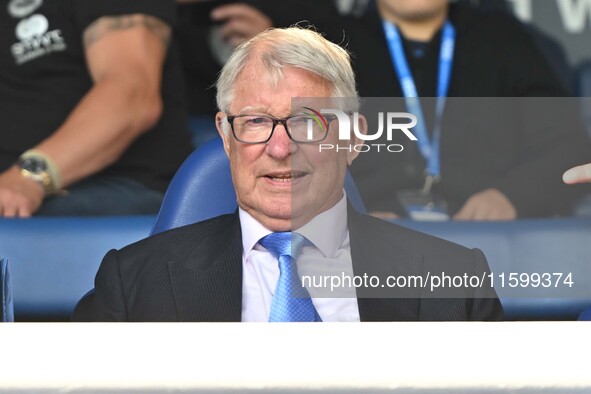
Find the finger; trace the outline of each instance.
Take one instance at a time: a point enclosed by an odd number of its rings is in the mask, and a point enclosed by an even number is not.
[[[475,209],[472,203],[469,199],[464,205],[453,217],[454,220],[465,221],[469,220],[473,220],[474,211]]]
[[[253,7],[245,4],[230,4],[226,5],[220,6],[212,10],[210,17],[216,21],[220,21],[225,19],[238,18],[255,18],[259,17],[263,15],[260,11]]]
[[[226,41],[229,46],[233,48],[236,48],[248,40],[250,38],[246,37],[239,36],[233,35],[235,36],[232,36]]]
[[[498,216],[495,212],[485,205],[481,205],[477,207],[476,207],[472,215],[471,220],[476,221],[486,221],[499,220],[495,218]]]
[[[18,208],[15,214],[16,217],[24,218],[28,218],[32,216],[32,212],[30,208],[26,206],[22,206]]]
[[[6,204],[8,205],[3,206],[2,216],[6,218],[13,218],[17,216],[18,211],[18,207],[16,205],[10,204]]]
[[[515,217],[510,210],[502,209],[494,209],[489,211],[481,218],[476,220],[499,221],[507,221],[515,219]]]
[[[567,184],[573,184],[585,182],[591,182],[591,163],[586,165],[577,166],[566,171],[563,175],[563,181]]]
[[[508,207],[501,205],[492,201],[479,201],[479,204],[473,204],[472,209],[471,218],[467,220],[482,221],[506,221],[515,219],[516,217],[515,211],[512,208],[512,206]]]
[[[228,40],[232,36],[239,36],[245,39],[249,39],[253,37],[257,34],[266,29],[266,27],[259,28],[259,27],[252,24],[250,22],[238,19],[232,19],[223,25],[220,32],[224,40]]]
[[[384,211],[373,211],[369,213],[369,214],[374,217],[387,220],[392,220],[397,219],[400,217],[398,215],[392,212]]]

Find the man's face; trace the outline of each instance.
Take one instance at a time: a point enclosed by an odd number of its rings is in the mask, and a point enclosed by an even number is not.
[[[227,122],[225,114],[220,112],[216,117],[216,122],[231,164],[231,171],[239,206],[267,228],[273,231],[287,231],[301,227],[315,216],[331,207],[340,200],[347,166],[357,154],[346,151],[319,151],[318,144],[296,144],[290,140],[283,125],[278,124],[270,141],[265,144],[247,144],[239,142],[231,135],[225,135],[221,127],[222,122]],[[265,77],[262,64],[250,63],[238,77],[234,89],[234,98],[230,108],[230,115],[251,114],[267,115],[280,118],[292,115],[292,97],[330,97],[332,91],[328,83],[318,76],[307,71],[292,67],[284,67],[282,77],[276,86]],[[337,143],[338,133],[337,122],[332,122],[325,143]]]
[[[412,21],[419,21],[432,18],[439,15],[447,10],[448,0],[379,0],[379,8],[386,10],[391,13],[402,19]]]

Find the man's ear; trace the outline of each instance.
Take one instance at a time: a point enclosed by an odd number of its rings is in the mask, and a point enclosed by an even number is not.
[[[223,112],[217,112],[215,121],[217,130],[219,134],[223,141],[223,145],[227,156],[229,157],[230,147],[230,136],[224,130],[224,126],[225,122],[227,122],[226,118],[226,114]],[[230,129],[227,126],[226,129]]]
[[[367,120],[364,115],[358,113],[357,122],[357,129],[362,135],[367,135],[368,129],[368,125]],[[358,150],[353,149],[347,153],[347,162],[349,166],[350,166],[360,153]],[[364,140],[360,139],[352,130],[351,133],[351,144],[354,148],[354,146],[364,144]],[[353,122],[351,127],[354,127]],[[356,119],[353,117],[353,121]]]

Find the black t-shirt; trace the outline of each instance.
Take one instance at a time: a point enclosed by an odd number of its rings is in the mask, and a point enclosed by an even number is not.
[[[178,36],[185,77],[187,84],[186,95],[189,115],[204,115],[213,117],[217,111],[215,96],[216,92],[214,86],[222,66],[212,53],[211,43],[212,39],[212,27],[218,24],[210,19],[210,14],[213,9],[222,5],[232,3],[244,3],[256,8],[270,18],[274,27],[287,27],[300,22],[304,27],[311,23],[323,33],[331,23],[338,12],[331,0],[216,0],[210,1],[189,3],[178,6]],[[337,40],[342,37],[342,30],[337,29],[335,36]]]
[[[448,16],[456,31],[456,42],[448,96],[441,127],[441,181],[433,189],[447,200],[450,213],[456,213],[471,195],[488,188],[496,188],[505,194],[516,208],[520,217],[542,216],[565,212],[573,201],[586,190],[564,185],[561,179],[562,172],[571,166],[587,161],[591,150],[582,129],[574,118],[565,117],[561,125],[556,122],[559,111],[541,111],[537,117],[527,117],[516,104],[524,105],[525,101],[500,99],[488,101],[484,98],[543,97],[553,100],[529,99],[532,104],[554,103],[564,105],[570,104],[566,92],[526,29],[511,16],[501,13],[481,13],[459,4],[451,4]],[[396,197],[399,190],[421,188],[424,182],[425,161],[418,150],[417,144],[400,135],[400,139],[391,142],[403,144],[405,148],[401,153],[385,154],[374,150],[360,155],[350,168],[368,209],[405,213]],[[395,72],[380,18],[376,10],[359,19],[347,21],[345,42],[353,57],[359,92],[362,97],[404,97]],[[404,41],[405,52],[422,102],[428,132],[433,130],[434,96],[436,91],[441,32],[425,45],[422,57],[414,56],[413,42]],[[492,103],[503,111],[503,116],[495,115]],[[511,119],[525,119],[523,127]],[[487,117],[480,119],[475,115],[481,113]],[[551,123],[543,123],[547,117]],[[576,106],[569,106],[568,112]]]
[[[33,147],[54,133],[64,121],[80,100],[91,88],[93,83],[87,69],[82,40],[84,29],[101,16],[141,13],[155,16],[173,26],[175,15],[174,1],[170,0],[0,0],[0,171],[4,171],[12,165],[24,151]],[[114,165],[104,170],[104,174],[128,177],[136,180],[154,189],[164,191],[177,168],[189,152],[190,140],[185,128],[185,118],[180,67],[176,51],[171,48],[165,67],[162,91],[164,102],[164,114],[155,127],[137,139]]]

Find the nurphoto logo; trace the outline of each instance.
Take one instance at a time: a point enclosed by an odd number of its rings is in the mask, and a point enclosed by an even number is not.
[[[308,112],[304,113],[308,116],[306,137],[309,142],[317,141],[316,137],[319,129],[327,131],[332,120],[338,121],[338,127],[339,133],[337,138],[341,141],[351,141],[351,131],[360,140],[364,142],[360,144],[350,144],[343,146],[337,144],[319,143],[319,151],[330,150],[334,150],[338,151],[343,150],[361,152],[367,152],[371,150],[384,151],[395,153],[404,151],[402,144],[376,143],[365,143],[368,141],[376,141],[386,132],[386,141],[392,141],[394,133],[402,132],[410,141],[417,141],[416,136],[410,131],[417,123],[417,117],[411,113],[403,112],[378,112],[378,128],[375,133],[363,132],[360,128],[361,120],[359,112],[348,113],[341,110],[333,109],[322,109],[319,111],[309,107],[304,107]]]

